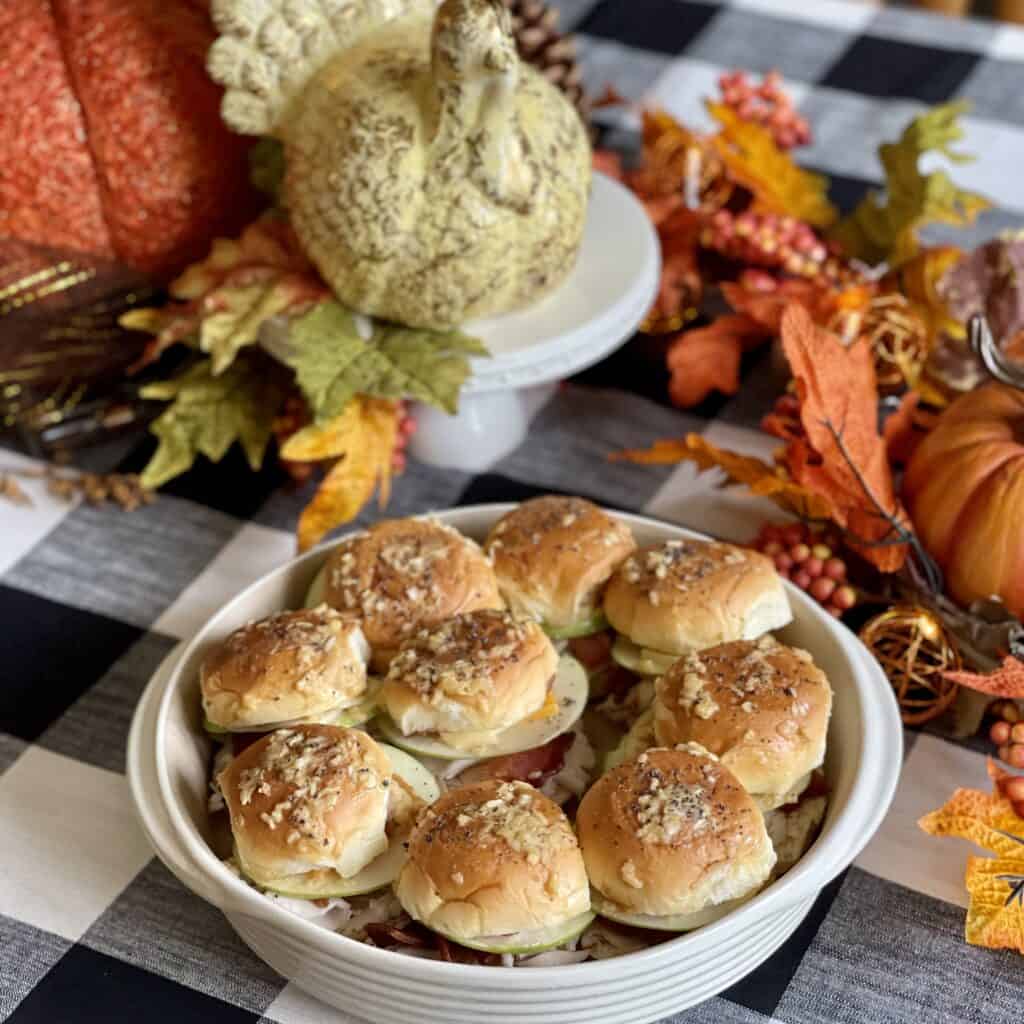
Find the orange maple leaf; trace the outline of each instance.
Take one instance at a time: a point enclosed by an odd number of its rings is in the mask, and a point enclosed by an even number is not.
[[[825,320],[830,314],[835,302],[834,296],[828,285],[821,282],[797,278],[783,280],[772,288],[754,285],[742,276],[739,281],[721,283],[720,288],[727,302],[738,313],[744,313],[758,322],[769,332],[778,333],[783,312],[790,303],[798,303],[808,309],[813,319],[818,322]]]
[[[1000,668],[988,674],[979,674],[966,671],[948,671],[943,673],[944,677],[960,685],[992,696],[1009,699],[1024,699],[1024,662],[1012,656],[1006,656]]]
[[[786,478],[780,469],[754,457],[734,453],[717,447],[698,434],[692,433],[681,439],[666,439],[657,441],[648,449],[627,450],[610,456],[612,460],[624,460],[644,464],[674,464],[684,461],[692,461],[702,470],[717,468],[722,470],[730,481],[747,486],[754,495],[767,497],[786,510],[802,518],[811,519],[831,518],[832,509],[827,500]]]
[[[785,461],[794,480],[827,499],[834,507],[834,520],[852,535],[851,545],[882,572],[895,572],[906,560],[906,544],[895,543],[901,530],[907,528],[908,519],[897,499],[884,441],[877,430],[877,390],[871,350],[862,338],[845,347],[834,334],[816,325],[805,308],[795,303],[786,308],[781,321],[781,341],[795,379],[806,440],[798,439],[788,445]]]
[[[662,268],[658,295],[642,326],[646,333],[665,333],[679,329],[682,323],[696,315],[703,291],[703,281],[697,264],[700,222],[696,214],[681,206],[665,216],[658,228],[662,251]],[[652,202],[659,203],[664,200],[660,198]]]
[[[708,326],[684,331],[675,338],[668,349],[666,360],[670,373],[669,394],[674,404],[684,409],[699,404],[713,389],[729,395],[737,393],[739,385],[740,358],[744,350],[765,340],[768,334],[756,321],[742,314],[720,316]]]

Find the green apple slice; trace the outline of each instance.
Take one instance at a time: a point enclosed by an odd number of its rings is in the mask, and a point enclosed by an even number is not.
[[[408,753],[388,744],[382,743],[379,745],[389,759],[394,773],[402,778],[416,796],[429,805],[435,802],[440,797],[440,789],[437,779],[428,769]]]
[[[614,641],[611,652],[613,659],[620,665],[637,674],[654,676],[663,675],[681,656],[639,646],[620,634]]]
[[[526,930],[503,935],[482,936],[469,939],[451,935],[444,935],[449,939],[469,948],[499,954],[533,954],[560,947],[580,935],[592,922],[596,915],[589,910],[559,924],[547,928]]]
[[[347,878],[332,869],[321,869],[260,883],[260,887],[288,897],[303,899],[343,898],[372,892],[390,885],[398,875],[407,858],[407,853],[402,837],[392,837],[388,849],[355,875]],[[381,748],[389,759],[394,773],[402,778],[416,795],[429,805],[441,795],[438,782],[426,768],[409,755],[387,744],[381,744]]]
[[[317,573],[307,593],[304,603],[304,607],[309,608],[314,608],[325,602],[327,566],[326,560],[325,563]]]
[[[389,716],[382,714],[375,723],[378,730],[388,742],[410,753],[447,760],[473,759],[511,754],[541,746],[570,729],[582,715],[588,699],[588,687],[586,674],[581,665],[571,656],[563,655],[559,660],[552,692],[558,707],[557,712],[549,718],[522,721],[495,734],[493,743],[487,745],[486,749],[473,750],[457,749],[440,740],[435,734],[417,734],[405,736]]]
[[[388,849],[355,875],[345,878],[333,869],[318,869],[301,874],[260,882],[259,886],[283,896],[301,899],[347,898],[352,896],[365,894],[390,885],[397,876],[406,860],[407,854],[402,841],[392,841]]]
[[[552,639],[565,640],[589,635],[605,630],[608,626],[608,622],[602,611],[596,610],[588,617],[572,625],[564,627],[552,627],[543,623],[544,630]]]
[[[711,923],[723,917],[749,900],[755,893],[739,898],[727,901],[692,913],[675,915],[652,915],[629,912],[603,897],[600,893],[592,891],[592,905],[597,914],[618,923],[642,929],[671,932],[687,932]]]

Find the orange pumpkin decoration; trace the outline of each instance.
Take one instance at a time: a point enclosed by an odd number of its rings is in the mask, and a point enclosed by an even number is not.
[[[948,593],[964,606],[976,599],[997,595],[1015,616],[1024,618],[1024,392],[994,382],[958,398],[942,415],[937,424],[915,451],[904,478],[903,498],[920,539],[945,572]]]
[[[168,277],[205,254],[214,235],[234,235],[253,216],[257,202],[248,184],[246,155],[249,142],[229,132],[219,118],[221,90],[206,76],[205,54],[215,35],[204,0],[1,0],[0,5],[0,79],[4,84],[0,115],[0,235],[115,260],[158,277]]]

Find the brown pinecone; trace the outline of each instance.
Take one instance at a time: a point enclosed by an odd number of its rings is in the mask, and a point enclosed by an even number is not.
[[[523,60],[540,70],[548,80],[566,94],[579,111],[584,123],[589,127],[589,102],[583,87],[581,70],[577,61],[575,41],[571,35],[564,34],[558,30],[558,11],[541,0],[504,0],[510,11],[519,54]]]

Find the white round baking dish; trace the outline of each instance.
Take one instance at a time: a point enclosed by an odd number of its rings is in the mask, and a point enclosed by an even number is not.
[[[187,887],[222,910],[243,940],[274,969],[326,1003],[378,1024],[408,1024],[409,1019],[440,1024],[475,1024],[485,1017],[492,1024],[637,1024],[657,1020],[715,995],[751,971],[786,940],[807,913],[819,891],[852,861],[876,830],[889,806],[901,766],[902,732],[898,711],[886,678],[855,636],[796,588],[787,584],[795,619],[779,636],[810,651],[829,677],[836,692],[825,769],[832,795],[820,838],[793,869],[750,902],[714,924],[649,949],[610,960],[549,968],[489,968],[409,958],[360,944],[298,918],[262,897],[223,866],[206,843],[206,805],[209,744],[200,725],[197,667],[209,645],[248,620],[300,604],[329,547],[321,547],[266,575],[229,602],[157,673],[138,708],[129,742],[128,775],[141,822],[158,856]],[[510,505],[486,505],[441,512],[437,517],[478,540]],[[635,515],[614,513],[630,525],[640,543],[694,535],[680,528]]]

